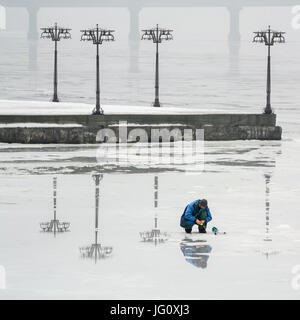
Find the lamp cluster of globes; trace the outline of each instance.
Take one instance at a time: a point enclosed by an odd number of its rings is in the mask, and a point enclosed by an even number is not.
[[[173,30],[168,29],[164,29],[160,28],[157,25],[157,27],[152,29],[142,30],[143,34],[142,36],[142,40],[151,40],[155,43],[161,43],[163,39],[164,40],[169,41],[169,40],[173,40],[173,36],[172,34]]]
[[[107,30],[99,28],[97,24],[97,27],[93,29],[81,30],[82,34],[81,39],[81,41],[93,41],[93,44],[100,44],[104,41],[114,41],[114,36],[113,34],[114,30]]]
[[[253,41],[255,43],[263,43],[268,46],[271,46],[275,44],[276,43],[285,43],[285,38],[284,36],[285,32],[282,32],[271,30],[270,25],[268,29],[269,30],[254,32],[255,35]]]
[[[93,41],[94,44],[102,44],[103,41],[114,41],[115,39],[113,34],[115,31],[113,30],[100,28],[97,24],[96,28],[81,30],[80,31],[82,34],[81,41]],[[151,40],[155,43],[160,43],[164,40],[168,41],[174,39],[172,34],[173,30],[160,28],[158,26],[155,28],[143,30],[142,40]],[[56,22],[54,27],[41,28],[42,31],[41,36],[42,39],[50,39],[54,41],[58,41],[61,39],[71,39],[71,35],[70,31],[73,29],[59,27]]]
[[[66,28],[62,28],[57,25],[57,22],[54,27],[42,28],[40,29],[42,30],[41,37],[43,39],[50,39],[53,41],[58,41],[61,39],[71,39],[71,32],[70,34],[71,29]]]

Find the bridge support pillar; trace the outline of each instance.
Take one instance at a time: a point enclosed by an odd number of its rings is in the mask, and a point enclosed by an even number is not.
[[[130,53],[129,62],[129,72],[134,73],[140,72],[139,71],[139,60],[140,46],[140,42],[136,41],[130,41],[129,44],[129,51],[130,49],[129,55]]]
[[[0,6],[0,30],[6,30],[6,8],[1,5]]]
[[[229,42],[229,74],[232,76],[238,75],[240,72],[240,50],[241,46],[240,42]]]
[[[36,40],[29,40],[28,43],[28,68],[30,71],[34,71],[38,70],[38,41]]]
[[[27,34],[28,40],[37,40],[39,37],[37,22],[39,8],[36,6],[29,6],[31,7],[27,7],[28,15],[28,36]]]
[[[131,5],[128,9],[129,9],[130,19],[129,42],[130,57],[129,64],[129,72],[130,72],[134,73],[139,72],[139,54],[141,38],[140,31],[140,22],[139,17],[141,9],[141,8],[137,3]]]
[[[132,41],[140,41],[140,25],[139,23],[140,7],[135,6],[131,6],[130,8],[129,6],[130,19],[130,23],[129,40]]]
[[[228,38],[230,42],[238,42],[241,40],[240,29],[240,11],[243,8],[237,5],[233,5],[228,7],[230,18],[230,27],[229,34]]]

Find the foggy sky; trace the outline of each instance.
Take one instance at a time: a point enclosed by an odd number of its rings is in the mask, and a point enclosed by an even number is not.
[[[153,26],[157,23],[163,26],[173,28],[176,32],[176,39],[180,40],[185,39],[192,39],[196,37],[205,40],[226,40],[229,32],[229,11],[225,8],[213,8],[200,7],[196,8],[143,8],[140,12],[140,28]],[[105,27],[115,28],[120,39],[127,40],[129,29],[129,10],[126,8],[74,8],[41,8],[38,17],[38,27],[51,25],[56,21],[62,25],[74,29],[74,32],[82,28],[91,27],[97,23]],[[247,8],[241,9],[240,18],[240,32],[243,40],[247,40],[254,30],[265,28],[270,24],[275,29],[279,29],[288,32],[288,40],[298,41],[300,38],[300,30],[294,30],[291,25],[293,17],[292,11],[292,7],[271,7]],[[8,30],[17,30],[26,32],[28,27],[28,14],[26,8],[7,8],[7,26]]]

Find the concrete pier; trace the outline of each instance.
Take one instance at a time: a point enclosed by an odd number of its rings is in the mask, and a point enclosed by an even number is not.
[[[146,140],[137,134],[131,135],[132,130],[141,129],[146,133],[147,139],[150,143],[154,129],[159,137],[165,128],[170,132],[168,139],[172,141],[176,141],[181,140],[185,129],[192,129],[192,138],[196,140],[196,129],[204,129],[204,139],[213,141],[238,140],[281,140],[282,133],[282,129],[276,125],[276,115],[254,114],[137,114],[109,114],[104,116],[81,115],[0,115],[0,142],[5,143],[60,143],[64,144],[97,143],[105,142],[105,135],[99,135],[99,131],[105,129],[111,130],[116,137],[115,141],[119,142],[119,135],[120,128],[126,126],[128,141],[133,142]],[[162,138],[157,141],[164,141]],[[36,128],[34,124],[39,124]]]

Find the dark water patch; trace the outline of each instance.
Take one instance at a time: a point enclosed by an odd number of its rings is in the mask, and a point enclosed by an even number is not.
[[[57,158],[53,159],[49,158],[47,159],[27,160],[18,160],[4,161],[0,161],[0,164],[24,164],[39,163],[43,162],[52,163],[71,162],[90,163],[97,163],[97,161],[96,157],[76,157],[72,158],[62,159]]]
[[[100,146],[97,145],[93,146],[89,145],[71,146],[64,146],[58,145],[60,146],[52,146],[32,147],[23,146],[18,148],[12,147],[4,148],[0,146],[0,153],[13,152],[71,152],[85,150],[83,151],[96,149]]]
[[[251,167],[275,167],[276,162],[274,161],[270,161],[266,162],[262,161],[257,161],[253,160],[253,161],[242,160],[239,160],[235,161],[210,161],[205,163],[208,164],[209,164],[221,166],[232,166]]]
[[[255,148],[237,149],[234,148],[230,149],[223,149],[216,151],[206,151],[205,154],[213,155],[217,155],[234,154],[244,154],[253,151],[259,150],[259,148]]]
[[[97,161],[96,157],[73,157],[75,158],[70,158],[65,160],[65,161],[70,162],[74,162],[91,163],[97,163]]]
[[[186,171],[181,169],[175,168],[140,168],[132,166],[128,166],[124,167],[113,165],[103,167],[97,166],[85,166],[79,167],[73,166],[57,167],[59,168],[49,167],[38,167],[31,169],[20,169],[21,172],[28,174],[34,175],[53,174],[59,174],[70,175],[74,174],[107,173],[126,173],[130,174],[135,173],[151,173],[174,172],[182,172]]]
[[[16,205],[16,203],[2,202],[0,202],[1,205]]]

